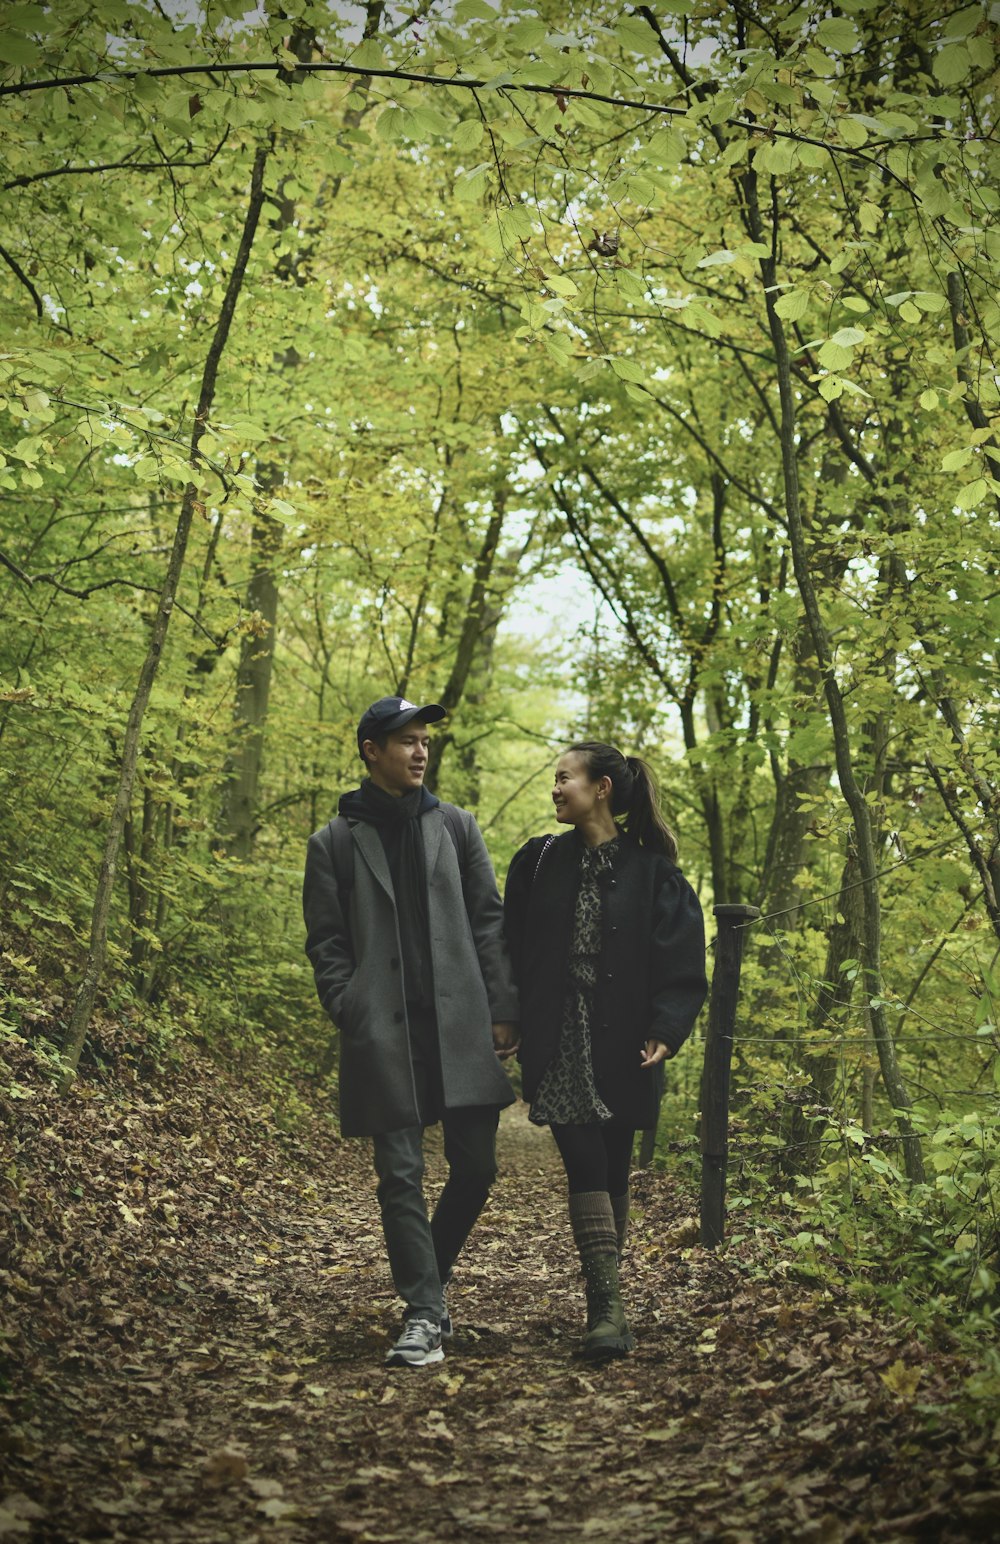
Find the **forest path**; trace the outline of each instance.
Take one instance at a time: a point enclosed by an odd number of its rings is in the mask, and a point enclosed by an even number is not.
[[[148,1540],[155,1544],[345,1541],[616,1539],[690,1541],[970,1539],[993,1537],[999,1493],[992,1441],[959,1428],[944,1407],[968,1368],[924,1347],[903,1328],[856,1316],[844,1292],[810,1291],[781,1275],[752,1282],[724,1257],[693,1247],[691,1199],[671,1177],[638,1174],[624,1281],[638,1348],[633,1357],[596,1368],[576,1358],[584,1302],[566,1221],[563,1183],[549,1135],[529,1127],[522,1105],[503,1114],[500,1180],[461,1265],[451,1299],[457,1334],[440,1367],[389,1371],[382,1364],[398,1312],[383,1254],[366,1143],[338,1142],[320,1123],[308,1142],[264,1126],[259,1107],[233,1108],[189,1067],[182,1087],[152,1100],[92,1087],[60,1105],[45,1091],[11,1109],[31,1171],[12,1210],[21,1248],[8,1282],[22,1311],[8,1322],[10,1427],[1,1450],[0,1535],[56,1544],[80,1540]],[[442,1162],[432,1140],[429,1190],[442,1181]]]

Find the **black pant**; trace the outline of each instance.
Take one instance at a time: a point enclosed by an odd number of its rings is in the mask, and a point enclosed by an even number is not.
[[[570,1194],[594,1191],[604,1191],[616,1197],[624,1194],[628,1188],[632,1151],[635,1131],[632,1126],[615,1119],[604,1124],[551,1125],[551,1130],[564,1163]]]

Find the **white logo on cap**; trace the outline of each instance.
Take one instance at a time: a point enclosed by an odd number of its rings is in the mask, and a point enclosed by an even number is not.
[[[399,704],[399,711],[407,710],[416,707],[416,705],[401,697]]]

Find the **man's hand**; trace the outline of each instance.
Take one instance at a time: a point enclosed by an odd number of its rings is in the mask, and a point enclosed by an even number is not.
[[[492,1033],[495,1053],[500,1060],[508,1059],[517,1051],[520,1041],[518,1024],[510,1021],[493,1022]]]
[[[651,1039],[646,1042],[644,1049],[640,1051],[640,1061],[642,1067],[651,1067],[668,1058],[670,1054],[668,1048],[664,1043]]]

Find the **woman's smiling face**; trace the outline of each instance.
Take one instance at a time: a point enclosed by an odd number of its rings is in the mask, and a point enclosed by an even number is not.
[[[610,781],[606,776],[595,781],[590,778],[584,758],[577,752],[566,752],[557,762],[552,796],[557,820],[562,823],[577,825],[593,814],[597,806],[605,801],[610,791]]]

